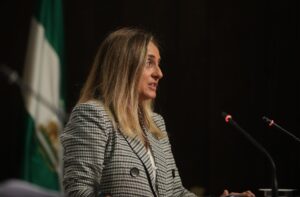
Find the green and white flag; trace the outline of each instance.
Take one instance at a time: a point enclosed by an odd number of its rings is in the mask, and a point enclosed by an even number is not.
[[[58,138],[64,123],[61,118],[57,116],[54,109],[60,110],[64,109],[63,82],[63,45],[64,40],[62,4],[61,0],[37,0],[37,6],[32,18],[24,71],[23,80],[35,94],[23,92],[25,107],[28,115],[27,122],[25,148],[23,170],[23,178],[32,183],[53,190],[61,190],[62,158],[62,150]],[[46,102],[42,102],[43,98]]]

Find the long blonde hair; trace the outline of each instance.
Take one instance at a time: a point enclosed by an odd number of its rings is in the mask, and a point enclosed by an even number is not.
[[[152,133],[158,138],[162,138],[164,136],[162,132],[153,121],[153,100],[147,100],[140,103],[139,101],[138,86],[146,60],[148,42],[152,42],[158,47],[157,41],[154,39],[153,35],[140,29],[132,28],[122,28],[110,33],[101,44],[86,82],[81,92],[79,103],[86,102],[92,100],[101,100],[105,107],[109,111],[112,121],[118,125],[121,132],[125,135],[132,137],[136,136],[143,141],[145,141],[143,129],[140,124],[142,124]],[[142,119],[143,123],[140,122]]]

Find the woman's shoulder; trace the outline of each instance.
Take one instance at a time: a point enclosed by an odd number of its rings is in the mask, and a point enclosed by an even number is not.
[[[75,105],[73,109],[73,111],[76,110],[96,110],[105,111],[105,109],[104,105],[101,100],[91,100],[84,102],[80,102]]]
[[[154,112],[152,113],[152,117],[155,122],[158,121],[164,121],[163,116],[161,114]]]
[[[71,116],[83,115],[98,117],[108,117],[108,113],[102,101],[98,100],[90,100],[86,102],[81,102],[76,104],[73,108],[71,114]]]
[[[163,131],[167,130],[166,129],[165,126],[165,122],[163,117],[162,115],[155,112],[153,112],[152,117],[153,120],[156,125]]]
[[[99,100],[89,100],[91,101],[77,103],[73,108],[71,113],[70,120],[72,122],[76,122],[76,120],[84,120],[87,122],[96,122],[103,126],[107,127],[111,125],[111,119],[109,115],[109,113],[103,103]]]

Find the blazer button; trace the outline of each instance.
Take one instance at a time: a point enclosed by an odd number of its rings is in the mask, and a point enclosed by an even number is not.
[[[138,168],[135,167],[131,169],[130,172],[130,173],[132,177],[136,177],[139,176],[139,172]]]
[[[175,169],[172,169],[172,177],[175,178]]]

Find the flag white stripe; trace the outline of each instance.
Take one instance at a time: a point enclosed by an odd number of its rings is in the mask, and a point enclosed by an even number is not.
[[[51,46],[46,38],[45,31],[44,27],[33,17],[31,24],[31,30],[29,39],[29,43],[27,51],[29,52],[25,64],[24,76],[24,80],[31,88],[34,92],[38,93],[41,97],[45,99],[55,108],[59,109],[59,99],[60,63],[59,58],[53,47]],[[55,122],[59,126],[58,129],[61,130],[61,124],[58,120],[57,115],[41,102],[38,101],[36,97],[32,94],[24,93],[25,105],[28,112],[33,119],[35,123],[35,128],[36,134],[39,140],[56,170],[57,170],[59,165],[54,153],[48,143],[44,136],[40,131],[40,126],[42,125],[46,127],[49,122]]]
[[[32,23],[31,31],[29,41],[29,47],[27,51],[29,51],[33,54],[29,54],[25,66],[24,79],[27,84],[31,87],[34,92],[38,92],[40,96],[44,98],[54,107],[59,108],[59,95],[60,67],[59,58],[57,54],[53,48],[46,39],[44,27],[33,18]],[[25,94],[24,96],[27,110],[34,120],[38,123],[46,123],[50,120],[58,122],[58,120],[55,113],[53,112],[36,99],[32,94]]]

